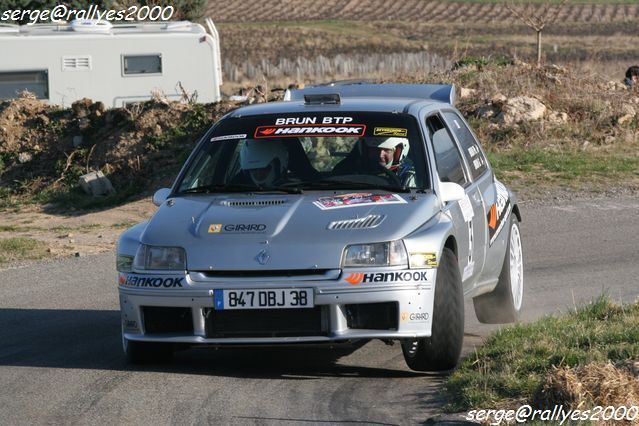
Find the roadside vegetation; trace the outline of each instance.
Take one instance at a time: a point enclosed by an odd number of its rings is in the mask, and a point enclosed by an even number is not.
[[[437,82],[454,83],[458,89],[458,107],[471,123],[489,156],[498,176],[526,196],[544,193],[549,188],[598,192],[612,187],[639,188],[639,92],[627,90],[622,84],[595,77],[583,76],[567,68],[555,66],[537,67],[507,58],[495,60],[467,56],[450,71],[429,75],[410,75],[385,80],[389,82]],[[76,210],[104,208],[125,202],[169,184],[196,143],[210,125],[224,114],[241,105],[232,101],[204,105],[187,102],[166,102],[159,95],[155,100],[130,107],[105,110],[103,105],[86,100],[77,101],[71,108],[61,109],[27,97],[0,103],[0,208],[19,209],[25,202]],[[102,171],[111,181],[117,192],[111,196],[96,198],[84,194],[77,183],[80,175],[97,170]],[[282,91],[274,91],[248,101],[280,100]]]
[[[14,262],[29,260],[38,260],[47,257],[49,254],[45,245],[41,242],[32,238],[20,237],[4,238],[0,237],[0,266]]]
[[[525,403],[541,410],[563,404],[565,408],[591,408],[596,405],[633,406],[639,405],[639,319],[639,302],[629,305],[616,305],[603,296],[589,304],[566,314],[549,316],[530,324],[519,324],[501,329],[487,338],[486,342],[467,358],[449,378],[446,387],[451,403],[445,408],[451,412],[461,412],[473,408],[513,408]]]

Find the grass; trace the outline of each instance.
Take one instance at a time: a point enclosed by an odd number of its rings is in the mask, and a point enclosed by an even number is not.
[[[137,224],[139,222],[133,221],[126,221],[124,222],[123,222],[111,225],[112,228],[117,229],[127,229]]]
[[[578,151],[561,151],[557,152],[534,148],[527,149],[519,147],[498,152],[489,152],[488,157],[498,177],[508,184],[520,189],[531,186],[567,186],[575,188],[597,190],[609,184],[619,185],[619,182],[639,181],[639,157],[628,157],[621,153],[593,153]]]
[[[15,238],[6,238],[0,239],[0,265],[6,264],[15,261],[34,260],[42,259],[48,255],[46,248],[43,243],[34,239],[21,237],[17,237]]]
[[[639,303],[627,306],[614,305],[605,295],[585,306],[567,314],[546,317],[534,323],[517,325],[502,329],[487,339],[484,345],[477,349],[475,354],[464,360],[458,369],[449,377],[446,388],[452,402],[445,408],[452,412],[464,411],[474,407],[495,408],[518,404],[531,399],[547,374],[554,367],[572,367],[593,362],[619,362],[639,359]]]

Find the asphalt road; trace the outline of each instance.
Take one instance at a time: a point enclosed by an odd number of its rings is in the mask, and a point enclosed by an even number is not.
[[[438,413],[443,400],[440,387],[445,375],[415,373],[405,367],[399,345],[387,346],[379,341],[341,351],[295,350],[195,350],[179,353],[173,365],[136,368],[125,365],[121,352],[113,254],[44,263],[24,268],[0,271],[0,421],[4,424],[121,424],[193,424],[197,423],[256,424],[330,423],[405,424],[421,422]],[[607,199],[592,201],[577,201],[554,206],[522,206],[525,265],[525,320],[569,309],[605,292],[617,301],[634,301],[639,294],[639,199]],[[465,347],[466,354],[494,328],[478,324],[468,302]]]

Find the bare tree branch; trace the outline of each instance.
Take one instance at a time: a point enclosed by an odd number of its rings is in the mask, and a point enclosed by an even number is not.
[[[539,7],[531,3],[523,4],[514,0],[509,0],[504,5],[511,14],[530,28],[534,29],[537,34],[537,65],[541,65],[541,34],[546,25],[550,24],[555,21],[558,17],[566,0],[547,0]]]

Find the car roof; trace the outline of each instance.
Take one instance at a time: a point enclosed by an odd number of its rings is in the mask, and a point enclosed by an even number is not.
[[[352,98],[343,100],[339,104],[307,104],[302,101],[284,101],[265,103],[248,106],[233,111],[229,116],[234,117],[260,115],[268,114],[297,113],[303,114],[321,112],[408,112],[408,108],[416,104],[424,105],[433,105],[442,107],[451,105],[440,102],[427,101],[405,98],[385,98],[381,99],[369,98]]]
[[[358,82],[338,82],[287,91],[283,102],[265,103],[242,108],[235,111],[231,116],[289,113],[332,112],[407,112],[410,107],[432,105],[436,107],[452,106],[455,98],[455,85],[435,84],[365,84]]]

